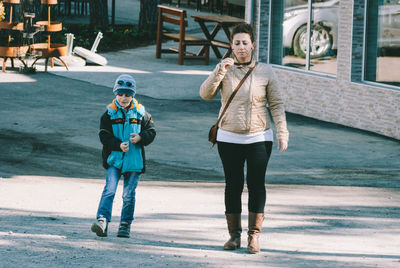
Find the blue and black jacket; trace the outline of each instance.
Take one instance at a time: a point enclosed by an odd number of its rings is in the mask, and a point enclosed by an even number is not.
[[[119,105],[115,98],[112,103],[107,106],[107,111],[102,115],[100,123],[100,130],[99,134],[100,140],[103,145],[102,155],[103,157],[103,165],[106,170],[109,166],[113,166],[121,170],[121,173],[130,172],[136,172],[143,173],[145,170],[145,157],[144,146],[148,145],[154,140],[156,133],[152,119],[150,114],[146,112],[144,106],[138,103],[136,99],[133,99],[130,105],[126,110]],[[129,143],[129,150],[123,153],[119,145],[123,142],[129,141],[132,132],[141,135],[141,141],[136,144]]]

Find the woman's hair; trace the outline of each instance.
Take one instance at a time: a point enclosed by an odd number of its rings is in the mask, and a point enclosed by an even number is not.
[[[233,40],[234,35],[241,33],[244,33],[249,34],[251,40],[254,44],[254,35],[253,30],[251,25],[246,23],[241,23],[243,24],[239,24],[233,27],[231,34],[231,43]]]

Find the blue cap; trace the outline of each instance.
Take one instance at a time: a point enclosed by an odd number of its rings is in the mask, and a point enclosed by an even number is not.
[[[114,86],[113,91],[115,95],[122,94],[128,94],[134,97],[136,93],[136,83],[134,79],[131,75],[125,74],[121,74],[116,80]]]

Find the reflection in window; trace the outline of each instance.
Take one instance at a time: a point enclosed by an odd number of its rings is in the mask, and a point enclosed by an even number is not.
[[[368,11],[366,45],[366,57],[365,80],[390,84],[400,86],[400,4],[400,0],[371,1],[368,1]]]
[[[339,0],[284,0],[284,5],[283,10],[284,14],[283,19],[282,40],[283,52],[282,65],[331,74],[336,74],[337,35],[338,31],[338,18]],[[310,28],[310,42],[308,42],[308,29]],[[310,20],[312,27],[307,27]],[[310,50],[306,49],[310,43]]]

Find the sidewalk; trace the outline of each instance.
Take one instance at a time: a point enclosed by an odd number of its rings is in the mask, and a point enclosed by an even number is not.
[[[98,238],[89,230],[103,185],[103,180],[89,180],[72,178],[20,176],[10,179],[0,179],[0,267],[99,267],[292,267],[398,267],[400,260],[399,252],[399,199],[398,190],[373,188],[273,185],[269,185],[266,217],[261,238],[262,252],[256,255],[246,254],[246,234],[242,235],[242,249],[234,251],[223,251],[222,246],[228,236],[223,215],[223,186],[219,183],[196,183],[140,182],[137,195],[136,219],[132,226],[132,237],[128,239],[117,238],[116,234],[121,206],[121,186],[119,189],[114,207],[114,217],[109,229],[109,238]],[[244,232],[247,227],[247,211],[243,216]]]
[[[102,54],[108,59],[108,66],[87,66],[66,71],[64,67],[49,68],[49,73],[43,73],[43,64],[38,64],[39,72],[34,75],[26,75],[13,71],[0,74],[0,241],[0,268],[25,267],[278,267],[398,267],[400,263],[400,142],[367,132],[287,113],[290,135],[289,150],[280,154],[274,147],[266,176],[267,188],[266,218],[261,239],[262,253],[249,256],[245,251],[247,222],[247,192],[243,197],[243,223],[242,249],[230,252],[221,249],[228,236],[224,215],[224,177],[216,148],[211,149],[207,139],[208,128],[216,121],[220,101],[202,101],[198,94],[199,87],[218,61],[212,53],[210,66],[201,65],[196,61],[187,61],[184,66],[177,65],[177,55],[167,55],[155,60],[155,46],[150,46]],[[157,129],[157,138],[147,149],[148,171],[143,175],[137,191],[136,215],[131,239],[117,239],[116,234],[121,206],[121,186],[116,196],[109,238],[98,238],[90,231],[104,182],[104,170],[100,164],[101,146],[97,135],[100,116],[113,97],[112,90],[113,81],[121,73],[130,73],[135,77],[138,87],[138,99],[153,116]]]
[[[60,66],[48,73],[29,75],[8,72],[0,75],[0,116],[3,127],[0,133],[0,267],[103,267],[105,263],[111,267],[227,267],[398,267],[400,260],[400,197],[399,142],[377,135],[288,113],[288,123],[291,136],[288,152],[278,153],[274,147],[266,178],[267,184],[266,218],[261,238],[262,252],[257,255],[247,255],[244,247],[238,251],[228,252],[221,250],[227,237],[223,201],[223,173],[216,149],[211,149],[206,137],[209,128],[216,119],[219,101],[199,101],[198,87],[214,66],[192,65],[178,66],[173,58],[154,59],[152,46],[104,54],[110,62],[109,66],[88,66],[78,70],[66,71]],[[158,133],[155,142],[146,150],[149,166],[138,188],[136,219],[133,225],[133,237],[126,240],[115,237],[121,205],[121,192],[117,192],[109,238],[99,238],[89,231],[104,182],[104,172],[100,163],[100,144],[97,137],[98,119],[112,97],[112,81],[122,72],[131,73],[138,81],[138,98],[151,112],[156,123]],[[246,194],[243,198],[243,225],[245,233],[247,227]],[[241,242],[246,245],[245,234]]]

